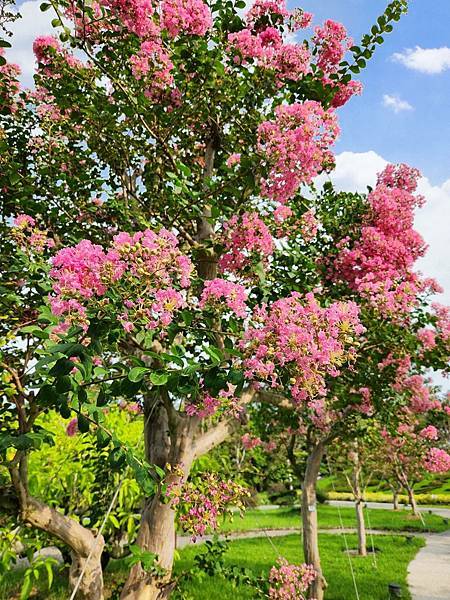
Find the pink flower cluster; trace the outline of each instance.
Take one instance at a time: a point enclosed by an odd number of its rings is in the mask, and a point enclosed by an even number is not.
[[[213,397],[207,392],[203,393],[196,402],[187,404],[185,409],[188,416],[197,416],[202,419],[214,416],[219,414],[221,415],[226,414],[238,419],[243,410],[239,403],[239,398],[234,396],[235,386],[228,384],[228,389],[220,391],[217,397]]]
[[[422,238],[413,228],[414,209],[423,204],[423,197],[412,194],[417,185],[418,171],[404,165],[394,166],[390,165],[380,174],[376,188],[368,196],[369,209],[359,238],[350,249],[348,238],[340,242],[341,251],[334,264],[336,275],[349,283],[350,287],[356,291],[384,314],[393,316],[408,313],[417,301],[417,296],[433,283],[429,281],[422,281],[412,270],[415,261],[425,253],[426,247]]]
[[[268,257],[272,256],[274,249],[274,242],[272,237],[268,228],[256,212],[246,212],[240,217],[236,215],[224,223],[222,241],[226,251],[221,257],[219,261],[219,267],[222,271],[235,272],[240,272],[244,268],[255,262],[267,262]]]
[[[130,62],[133,75],[138,80],[145,78],[149,84],[146,95],[153,98],[169,87],[173,84],[173,77],[172,72],[173,68],[173,64],[167,52],[164,48],[161,37],[155,37],[143,42],[138,53],[130,57]]]
[[[153,18],[155,11],[153,4],[151,0],[100,0],[98,3],[101,7],[109,9],[113,16],[117,18],[130,32],[134,33],[139,37],[145,37],[150,34],[153,34],[155,30],[155,25]]]
[[[150,329],[169,325],[175,312],[185,304],[183,294],[173,286],[189,287],[193,266],[189,259],[179,251],[177,237],[163,228],[158,233],[148,230],[134,234],[122,233],[115,236],[110,249],[106,252],[101,246],[92,244],[89,240],[83,240],[74,247],[61,249],[53,259],[51,273],[55,295],[49,299],[54,314],[65,317],[67,323],[75,323],[86,329],[89,323],[86,310],[109,312],[113,318],[118,318],[126,331],[132,331],[137,324]],[[108,298],[109,289],[115,293]]]
[[[432,425],[428,425],[428,426],[424,428],[421,430],[419,435],[423,438],[429,440],[437,440],[439,436],[439,434],[437,428]]]
[[[42,254],[46,248],[53,248],[55,244],[54,240],[47,235],[47,231],[39,229],[34,218],[29,215],[21,214],[14,219],[12,232],[12,236],[24,252],[32,252],[38,254]]]
[[[331,167],[333,163],[333,156],[329,148],[335,141],[339,132],[336,116],[333,111],[323,109],[320,103],[315,101],[307,101],[301,104],[281,105],[275,109],[275,120],[262,122],[258,128],[258,149],[265,157],[269,171],[268,177],[262,180],[262,194],[266,197],[284,204],[294,196],[302,184],[308,183],[323,170]]]
[[[327,20],[322,27],[316,27],[313,41],[316,47],[317,56],[316,65],[326,74],[331,74],[337,72],[339,65],[348,49],[353,45],[353,40],[348,37],[346,29],[343,25],[332,20]]]
[[[248,490],[242,486],[230,480],[226,481],[219,480],[216,474],[202,474],[201,482],[197,485],[191,481],[181,483],[178,479],[168,485],[166,489],[166,495],[170,500],[171,507],[176,511],[179,524],[185,532],[190,533],[194,541],[198,536],[202,536],[209,530],[217,530],[219,518],[231,513],[233,508],[243,509],[242,501],[249,496]]]
[[[313,399],[316,394],[325,395],[325,376],[338,376],[340,367],[347,361],[351,361],[355,355],[356,337],[365,330],[359,322],[357,305],[353,303],[334,303],[325,308],[321,307],[311,293],[303,297],[297,293],[292,293],[290,297],[276,301],[270,307],[264,306],[260,309],[256,309],[253,318],[253,325],[245,332],[241,347],[245,355],[244,363],[245,373],[248,378],[267,382],[273,387],[281,387],[284,381],[289,383],[292,396],[297,403]]]
[[[251,450],[257,447],[262,445],[262,440],[258,437],[253,436],[248,433],[244,433],[241,438],[241,442],[243,446],[246,450]]]
[[[201,0],[163,0],[161,7],[161,26],[166,29],[171,37],[176,37],[182,33],[186,34],[202,36],[212,27],[212,17],[211,12],[207,4]]]
[[[409,400],[408,406],[413,413],[419,414],[440,408],[440,401],[432,397],[431,390],[425,381],[424,377],[418,374],[406,376],[401,369],[397,373],[396,381],[393,386],[394,391],[408,394]]]
[[[446,343],[450,343],[450,307],[446,306],[440,304],[435,302],[432,305],[433,312],[436,320],[435,325],[436,332],[438,337]]]
[[[70,67],[78,68],[83,66],[80,60],[79,60],[65,50],[57,38],[48,35],[46,36],[38,36],[33,43],[33,49],[37,62],[44,67],[46,74],[51,74],[52,72],[51,66],[55,56],[63,58],[66,64]]]
[[[317,573],[312,565],[303,564],[299,565],[289,564],[285,558],[279,558],[277,561],[277,566],[273,566],[269,574],[269,579],[271,586],[269,590],[269,598],[272,600],[306,600],[308,590],[312,583],[317,578]]]
[[[206,307],[216,309],[221,312],[227,308],[233,312],[237,317],[244,318],[247,316],[247,307],[246,303],[248,294],[242,285],[218,278],[206,281],[202,292],[199,305],[202,310]]]
[[[20,85],[18,79],[21,73],[21,68],[16,64],[7,62],[0,66],[0,104],[4,107],[9,107],[11,112],[15,112],[17,109],[17,105],[15,95],[20,91]],[[0,47],[0,57],[4,57],[5,52],[3,48]]]
[[[336,85],[336,83],[330,80],[325,80],[325,83],[333,85],[335,89],[335,93],[331,104],[333,108],[338,108],[344,105],[355,95],[361,95],[363,91],[363,86],[361,82],[352,80],[347,84],[340,83]]]
[[[66,428],[66,435],[69,437],[74,437],[78,432],[78,419],[76,418],[72,418],[69,422]]]
[[[287,9],[284,0],[257,0],[246,15],[247,27],[235,33],[230,34],[228,38],[231,49],[238,53],[234,57],[234,62],[253,60],[262,68],[273,69],[278,80],[290,79],[296,81],[310,72],[311,54],[305,44],[297,44],[285,43],[282,36],[282,31],[284,24],[290,31],[310,26],[312,15],[299,10],[291,14]]]
[[[417,339],[421,342],[422,346],[425,351],[432,350],[436,345],[436,332],[432,329],[425,328],[417,331]]]
[[[273,217],[276,224],[278,225],[277,232],[278,237],[290,237],[294,235],[300,235],[305,243],[308,243],[314,239],[317,233],[319,223],[313,210],[308,210],[298,219],[294,218],[294,214],[291,208],[284,204],[278,204],[273,213]]]
[[[62,48],[59,40],[52,36],[38,36],[33,43],[33,51],[38,62],[45,65],[51,63],[51,55],[49,51],[52,50],[58,53],[62,53]]]
[[[445,473],[450,471],[450,456],[445,450],[438,448],[430,448],[426,456],[424,461],[424,465],[427,471],[434,473]]]

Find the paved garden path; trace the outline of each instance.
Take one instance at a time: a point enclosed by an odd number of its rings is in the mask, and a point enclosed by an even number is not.
[[[300,536],[300,529],[299,528],[265,529],[259,529],[243,531],[234,531],[218,536],[220,540],[228,539],[232,540],[267,537],[271,538],[297,534]],[[182,548],[195,543],[199,544],[209,540],[213,540],[214,535],[206,535],[199,538],[193,543],[191,536],[177,536],[177,548]],[[329,529],[320,529],[319,534],[355,534],[357,529],[349,528],[331,528]],[[367,530],[367,534],[382,535],[404,535],[404,532],[396,532],[384,530]],[[450,600],[450,595],[447,599]]]
[[[420,549],[416,556],[410,564],[408,568],[408,576],[407,581],[413,600],[450,600],[450,531],[439,534],[425,534],[426,544],[424,548]]]

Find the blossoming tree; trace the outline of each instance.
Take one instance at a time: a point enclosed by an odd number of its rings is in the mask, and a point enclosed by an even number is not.
[[[314,236],[315,220],[300,188],[333,164],[332,146],[338,134],[336,109],[362,90],[353,79],[407,7],[404,0],[393,0],[359,46],[353,46],[342,25],[329,21],[314,30],[308,42],[291,43],[288,35],[309,28],[312,16],[302,11],[288,12],[283,1],[258,0],[243,17],[244,2],[216,2],[208,5],[200,0],[65,2],[43,3],[42,9],[55,11],[60,37],[38,37],[33,46],[38,66],[34,90],[18,90],[16,67],[1,66],[1,143],[5,166],[0,175],[4,213],[2,270],[8,291],[3,332],[7,343],[1,359],[5,369],[5,460],[18,496],[22,518],[58,536],[74,550],[71,584],[79,586],[79,596],[94,600],[102,596],[100,557],[103,540],[67,516],[30,498],[27,483],[27,455],[46,435],[35,422],[43,410],[56,410],[68,418],[75,414],[80,431],[95,427],[100,445],[111,444],[110,465],[120,469],[127,462],[148,494],[137,542],[143,550],[155,553],[164,574],[147,573],[140,562],[133,567],[121,597],[147,599],[167,596],[173,557],[176,498],[182,497],[193,460],[224,440],[239,423],[245,405],[264,396],[266,388],[282,389],[297,405],[311,402],[325,390],[325,378],[337,376],[346,363],[354,361],[356,338],[363,332],[355,302],[319,300],[300,282],[288,289],[278,283],[286,268],[279,240],[301,239],[300,256]],[[102,425],[102,407],[119,398],[139,399],[143,408],[147,463],[142,464],[122,442]],[[221,484],[211,486],[220,496]]]

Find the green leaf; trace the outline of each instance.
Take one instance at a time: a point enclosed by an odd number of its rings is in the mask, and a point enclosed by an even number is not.
[[[169,378],[167,374],[163,373],[162,373],[155,372],[151,373],[150,378],[151,383],[155,386],[161,386],[166,384]]]
[[[98,427],[96,432],[97,444],[98,448],[103,448],[109,445],[110,439],[111,439],[109,435],[100,427]]]
[[[203,350],[210,356],[213,361],[213,363],[220,364],[223,359],[223,353],[217,348],[213,346],[203,346]]]
[[[60,358],[50,370],[49,373],[50,376],[57,377],[67,375],[71,372],[75,365],[76,364],[66,358]]]
[[[47,578],[48,588],[51,588],[53,581],[53,570],[52,566],[49,562],[45,562],[44,564],[47,572]]]
[[[48,384],[44,384],[40,389],[36,397],[36,404],[41,405],[47,406],[54,405],[58,402],[59,395],[54,386]]]
[[[62,394],[63,393],[69,392],[72,388],[72,381],[70,377],[66,375],[59,378],[55,381],[55,388],[57,392]]]
[[[7,48],[11,48],[11,44],[7,41],[4,39],[0,39],[0,47]]]
[[[146,367],[134,367],[129,371],[128,375],[128,379],[132,382],[138,382],[142,380],[145,376],[146,374],[150,372],[150,369]]]
[[[41,11],[44,12],[50,9],[51,8],[51,4],[47,3],[41,3],[40,8]]]
[[[120,524],[116,516],[110,513],[109,518],[110,521],[116,529],[120,529]]]
[[[83,415],[82,414],[78,414],[77,423],[78,421],[78,428],[81,433],[86,433],[88,432],[90,427],[90,423],[88,419]]]
[[[28,573],[27,574],[24,579],[21,590],[20,595],[20,600],[26,600],[28,599],[32,589],[32,582],[30,577]]]

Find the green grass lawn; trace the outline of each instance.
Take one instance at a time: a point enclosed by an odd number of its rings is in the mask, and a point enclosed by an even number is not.
[[[422,514],[425,525],[420,520],[412,519],[407,510],[394,511],[381,509],[366,509],[365,515],[366,519],[366,526],[374,529],[398,531],[424,531],[441,532],[448,529],[449,525],[444,523],[444,519],[438,515]],[[267,529],[300,528],[301,519],[300,518],[299,509],[285,508],[280,509],[256,510],[247,510],[243,518],[236,516],[232,522],[225,522],[221,528],[221,532]],[[318,505],[318,511],[319,527],[323,529],[340,528],[340,519],[337,507],[325,505]],[[356,518],[354,509],[350,507],[345,507],[340,509],[343,525],[347,528],[356,528]]]
[[[418,538],[407,539],[403,536],[387,536],[378,536],[375,541],[377,550],[375,566],[372,556],[364,558],[352,556],[351,561],[355,574],[356,582],[361,600],[385,600],[388,596],[387,587],[390,582],[400,583],[404,590],[403,599],[410,598],[406,585],[407,566],[424,542]],[[258,573],[262,572],[267,573],[275,562],[279,553],[289,561],[297,563],[302,561],[301,542],[299,535],[292,535],[273,539],[276,551],[266,538],[240,540],[232,542],[226,556],[226,562],[248,568]],[[345,545],[343,536],[320,534],[320,546],[324,573],[329,585],[326,595],[326,600],[352,600],[356,597],[354,591],[348,557],[345,551]],[[234,589],[231,583],[219,577],[206,577],[200,584],[186,588],[192,595],[192,600],[210,600],[215,597],[224,600],[246,600],[254,597],[250,588]],[[193,557],[199,551],[194,547],[188,547],[182,551],[181,556],[176,566],[176,570],[188,569],[192,565]],[[357,541],[355,535],[347,535],[347,542],[350,548],[356,548]]]
[[[424,542],[419,538],[409,538],[400,535],[394,536],[377,536],[375,543],[377,550],[375,565],[372,557],[363,558],[354,556],[350,559],[353,567],[361,600],[386,600],[388,583],[393,582],[401,584],[404,590],[403,599],[411,598],[406,589],[407,566]],[[289,562],[298,563],[302,561],[301,541],[298,533],[272,539],[273,545],[265,538],[240,540],[232,542],[225,556],[225,561],[229,564],[249,568],[257,574],[267,574],[279,555],[284,556]],[[324,572],[329,584],[326,596],[327,600],[353,600],[355,596],[343,535],[320,534],[320,547]],[[192,600],[248,600],[254,597],[251,588],[241,587],[237,589],[228,581],[220,577],[211,577],[205,576],[200,583],[193,583],[185,589],[190,593]],[[51,591],[46,591],[44,585],[41,591],[35,589],[32,600],[67,600],[68,594],[64,578],[60,575],[56,577]],[[111,598],[111,590],[118,587],[125,578],[127,573],[120,570],[120,564],[116,563],[106,570],[105,576],[106,598]],[[0,600],[17,599],[21,575],[16,573],[13,578],[4,579],[0,586]],[[194,557],[199,551],[201,544],[182,549],[174,571],[178,573],[192,566]],[[355,535],[346,535],[349,548],[355,548],[357,543]]]

